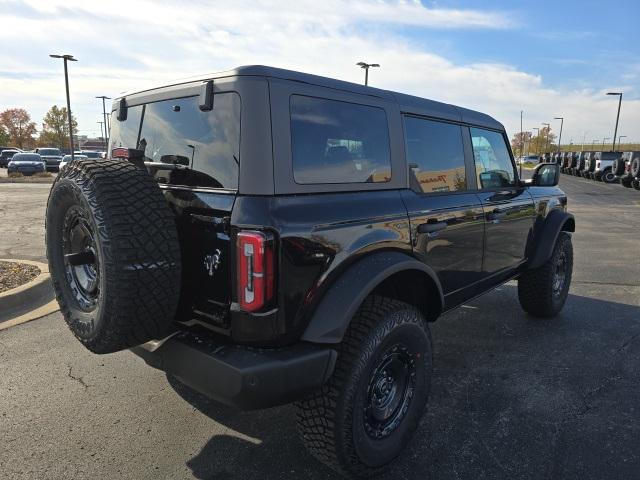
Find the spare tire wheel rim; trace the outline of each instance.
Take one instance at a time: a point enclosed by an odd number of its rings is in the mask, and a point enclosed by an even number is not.
[[[63,255],[67,282],[76,301],[80,308],[89,312],[95,308],[99,297],[100,269],[94,230],[84,210],[75,206],[69,209],[65,216],[63,228]]]
[[[554,296],[558,297],[562,294],[565,284],[566,277],[567,271],[567,261],[566,256],[563,251],[558,257],[556,262],[552,285],[553,292]]]
[[[616,175],[613,171],[609,170],[611,171],[607,171],[604,176],[604,180],[607,182],[613,182],[615,179]]]
[[[406,346],[400,344],[396,344],[385,351],[370,376],[366,394],[364,413],[364,424],[367,434],[374,439],[379,440],[389,436],[399,427],[407,412],[414,394],[416,379],[415,355],[411,354]]]

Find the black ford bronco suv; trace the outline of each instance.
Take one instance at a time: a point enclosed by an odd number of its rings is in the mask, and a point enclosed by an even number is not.
[[[91,352],[107,353],[130,348],[148,363],[199,392],[242,409],[257,409],[296,401],[301,440],[317,458],[346,475],[363,477],[381,472],[399,455],[416,430],[426,405],[432,373],[432,350],[429,325],[445,312],[509,280],[517,279],[520,304],[533,317],[554,317],[565,304],[571,279],[573,216],[566,212],[567,197],[558,187],[559,165],[538,164],[531,181],[520,180],[503,125],[485,114],[429,100],[307,74],[256,65],[124,95],[114,101],[108,160],[74,160],[59,174],[51,190],[46,215],[47,252],[58,303],[71,331]]]

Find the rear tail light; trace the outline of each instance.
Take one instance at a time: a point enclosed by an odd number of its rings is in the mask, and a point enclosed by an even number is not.
[[[237,255],[238,287],[237,291],[239,307],[245,311],[252,312],[262,309],[270,303],[274,296],[274,285],[275,281],[274,270],[275,257],[274,252],[274,240],[272,234],[256,231],[243,231],[237,234]]]
[[[129,157],[129,149],[127,148],[113,148],[111,154],[112,158],[117,158],[128,159]]]

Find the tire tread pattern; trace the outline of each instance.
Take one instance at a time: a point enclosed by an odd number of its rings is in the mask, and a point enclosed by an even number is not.
[[[367,477],[380,474],[391,466],[375,467],[367,466],[360,461],[352,445],[352,422],[344,419],[352,419],[352,405],[344,399],[352,398],[358,383],[353,377],[353,371],[362,371],[377,346],[394,327],[403,322],[413,322],[424,328],[431,344],[429,328],[421,313],[411,305],[389,298],[377,296],[369,296],[364,302],[353,318],[338,350],[338,358],[333,375],[328,382],[309,398],[296,402],[298,431],[305,446],[312,455],[335,471],[348,477]],[[381,322],[392,312],[398,313],[392,322]],[[379,324],[382,328],[376,328]]]
[[[524,272],[518,279],[518,296],[520,304],[524,310],[535,317],[548,318],[555,316],[562,308],[567,296],[572,274],[573,260],[573,253],[571,237],[567,232],[560,232],[550,259],[538,268]],[[566,253],[568,261],[565,293],[558,299],[554,298],[552,283],[555,272],[555,266],[557,258],[563,249]]]
[[[47,220],[55,213],[58,190],[66,190],[88,206],[95,225],[101,252],[101,274],[105,276],[104,288],[99,299],[101,303],[99,330],[93,334],[86,331],[89,327],[87,323],[79,321],[78,309],[73,307],[74,299],[68,299],[60,282],[66,282],[64,271],[59,271],[52,257],[60,254],[61,246],[52,244],[50,232],[47,227],[47,251],[54,288],[63,315],[71,330],[84,345],[95,353],[108,353],[131,347],[161,336],[174,319],[180,292],[181,258],[175,218],[160,189],[147,172],[125,160],[110,159],[106,160],[83,160],[69,163],[57,177],[52,187],[47,208]]]

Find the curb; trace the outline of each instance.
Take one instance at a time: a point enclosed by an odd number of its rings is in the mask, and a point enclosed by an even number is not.
[[[0,261],[4,261],[32,265],[40,268],[40,273],[36,278],[25,284],[10,290],[0,293],[0,330],[7,328],[11,326],[31,320],[53,312],[57,310],[57,303],[54,296],[48,265],[43,263],[34,261],[17,259],[0,259]],[[10,312],[14,310],[15,316],[2,320],[5,312]],[[35,308],[33,309],[29,308],[32,304]],[[25,313],[25,306],[29,309]],[[12,313],[7,313],[8,317]]]

